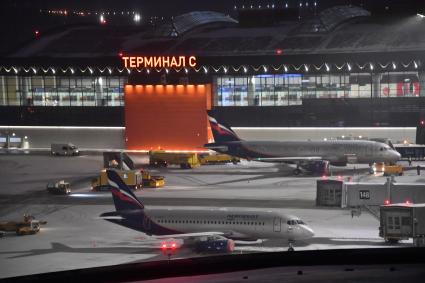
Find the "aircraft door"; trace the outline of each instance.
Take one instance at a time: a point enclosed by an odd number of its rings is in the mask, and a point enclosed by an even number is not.
[[[146,215],[143,216],[143,221],[142,223],[143,227],[145,230],[146,231],[150,231],[151,229],[151,222],[150,218]]]
[[[274,218],[273,231],[276,232],[281,232],[281,218],[277,217]]]

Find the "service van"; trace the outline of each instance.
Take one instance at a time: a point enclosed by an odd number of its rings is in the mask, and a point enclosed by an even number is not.
[[[51,144],[51,153],[52,155],[63,156],[72,156],[79,155],[79,150],[76,146],[71,143],[66,143],[68,144]]]

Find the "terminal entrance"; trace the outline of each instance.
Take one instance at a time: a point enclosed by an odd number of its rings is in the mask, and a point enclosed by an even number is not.
[[[170,85],[126,85],[124,90],[125,96],[125,138],[126,148],[130,150],[180,150],[184,151],[193,150],[201,150],[204,144],[208,142],[209,138],[208,129],[209,126],[207,118],[206,111],[211,109],[211,84]]]

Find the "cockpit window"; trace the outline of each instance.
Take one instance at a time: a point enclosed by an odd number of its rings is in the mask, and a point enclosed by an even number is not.
[[[299,219],[292,219],[294,220],[289,220],[288,219],[287,224],[292,226],[293,225],[301,224],[302,225],[306,225],[306,223]]]
[[[293,225],[302,224],[306,224],[301,220],[289,220],[288,219],[287,224],[292,226]]]

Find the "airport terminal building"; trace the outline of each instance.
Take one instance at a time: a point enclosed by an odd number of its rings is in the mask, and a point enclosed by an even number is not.
[[[190,134],[204,142],[208,134],[205,110],[213,110],[216,116],[237,127],[416,127],[425,117],[425,43],[422,39],[425,20],[418,16],[402,17],[371,17],[371,12],[356,6],[334,6],[304,17],[286,17],[266,9],[241,10],[239,20],[217,12],[193,12],[175,17],[171,21],[155,27],[133,28],[116,27],[105,25],[75,25],[40,34],[21,48],[0,60],[0,117],[3,125],[84,126],[104,126],[133,127],[134,138],[140,138],[136,132],[141,121],[157,120],[156,124],[145,128],[145,132],[154,132],[158,125],[170,126],[170,121],[178,121],[186,126],[177,129],[183,135],[187,135],[186,127],[195,128]],[[254,24],[246,18],[263,18],[269,15],[283,18],[272,23]],[[126,134],[126,143],[133,139]]]

